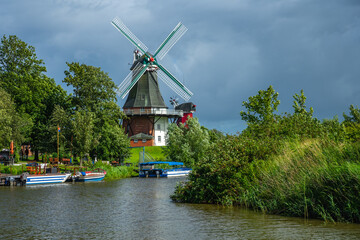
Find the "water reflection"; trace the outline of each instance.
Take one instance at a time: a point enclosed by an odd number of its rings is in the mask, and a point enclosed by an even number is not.
[[[1,239],[97,239],[241,239],[360,239],[360,225],[352,224],[325,224],[321,221],[314,220],[306,221],[302,219],[265,215],[244,209],[210,205],[182,204],[171,202],[169,195],[173,192],[176,182],[183,179],[179,178],[169,179],[144,179],[134,178],[110,182],[66,184],[20,187],[0,187],[0,223],[2,227],[0,233]]]

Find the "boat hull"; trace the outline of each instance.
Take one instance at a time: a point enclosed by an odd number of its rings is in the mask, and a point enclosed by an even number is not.
[[[106,173],[105,171],[101,172],[95,172],[90,171],[86,172],[82,172],[75,176],[74,177],[75,182],[93,182],[102,181],[105,177]]]
[[[65,174],[54,174],[36,175],[28,175],[26,178],[26,185],[44,184],[63,183],[69,178],[71,174],[69,173]]]
[[[192,171],[190,170],[179,170],[175,171],[169,170],[171,171],[167,171],[167,177],[174,177],[185,176],[190,175],[188,174]]]
[[[101,176],[87,176],[76,178],[75,179],[76,182],[91,182],[102,181],[104,179],[105,175]]]
[[[144,178],[149,177],[175,177],[188,176],[191,171],[191,169],[185,168],[179,168],[177,169],[165,169],[167,170],[159,169],[151,170],[147,171],[145,170],[140,171],[139,176],[140,177]]]

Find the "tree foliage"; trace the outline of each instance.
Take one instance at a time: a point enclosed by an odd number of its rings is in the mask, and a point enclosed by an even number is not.
[[[345,131],[346,133],[347,139],[353,142],[359,142],[360,140],[360,111],[358,107],[353,105],[350,105],[349,111],[350,109],[350,115],[343,114],[344,120]]]
[[[248,122],[248,124],[259,124],[270,123],[275,121],[275,111],[277,111],[277,108],[281,101],[277,99],[278,93],[270,85],[266,91],[262,90],[258,91],[257,95],[248,98],[248,102],[244,101],[243,105],[246,109],[246,111],[241,111],[240,114],[243,120]]]
[[[69,115],[65,110],[64,108],[58,105],[55,105],[53,112],[50,119],[48,131],[49,131],[51,137],[48,139],[53,143],[48,145],[48,151],[55,152],[57,151],[57,136],[59,133],[59,143],[63,151],[70,148],[71,141],[67,141],[71,136],[72,131],[71,120]],[[60,128],[60,131],[57,129]]]
[[[305,104],[306,98],[302,89],[299,96],[299,94],[295,94],[293,97],[294,99],[293,103],[294,113],[297,114],[308,115],[311,117],[313,114],[313,109],[311,106],[309,113],[306,109],[306,105]]]
[[[23,120],[31,121],[31,130],[25,133],[25,141],[32,144],[32,149],[36,151],[43,150],[48,140],[48,121],[53,110],[54,103],[61,104],[66,101],[66,93],[61,87],[56,85],[54,80],[45,75],[46,69],[43,60],[37,58],[34,47],[27,44],[15,36],[6,37],[5,34],[1,40],[0,51],[0,86],[8,93],[9,93],[15,104],[16,110]]]
[[[33,119],[40,115],[45,107],[45,102],[43,101],[46,97],[53,82],[43,74],[47,71],[43,65],[43,61],[37,58],[34,47],[27,44],[15,36],[9,36],[8,38],[4,35],[1,40],[0,51],[0,73],[1,81],[0,83],[2,88],[11,95],[16,105],[17,110],[21,114],[25,113],[30,115]]]
[[[73,121],[72,122],[72,126],[74,137],[74,151],[76,155],[80,156],[80,159],[82,160],[84,156],[89,156],[90,151],[96,144],[97,139],[94,135],[94,114],[85,110],[80,110],[75,112]],[[82,165],[82,161],[81,160],[81,165]]]
[[[44,152],[56,152],[57,128],[58,124],[61,128],[60,137],[60,142],[64,151],[70,151],[71,147],[79,155],[91,154],[106,158],[111,157],[121,158],[129,154],[127,137],[123,134],[119,120],[125,116],[116,104],[115,83],[99,68],[77,63],[67,63],[70,70],[66,70],[64,82],[74,88],[74,95],[69,95],[52,79],[46,76],[46,68],[43,60],[38,59],[34,48],[13,35],[8,36],[4,35],[1,40],[0,49],[0,72],[1,108],[0,122],[1,144],[8,145],[11,138],[21,143],[25,142],[32,145],[32,150]],[[74,138],[74,147],[70,144]]]
[[[73,104],[77,109],[87,109],[94,112],[99,104],[109,102],[116,100],[116,94],[114,90],[116,86],[107,73],[105,73],[99,68],[74,62],[72,63],[67,63],[69,70],[65,70],[65,77],[63,81],[69,86],[73,87],[74,94],[72,98]]]
[[[125,118],[124,114],[116,103],[115,85],[111,78],[99,68],[77,63],[67,63],[69,70],[65,71],[65,77],[63,81],[69,86],[72,86],[74,90],[74,94],[72,97],[72,104],[74,112],[83,111],[91,113],[93,124],[93,128],[91,132],[92,136],[87,137],[95,140],[91,146],[93,147],[88,152],[92,157],[96,156],[102,159],[122,159],[128,156],[130,152],[127,148],[130,143],[127,137],[120,126],[120,119]]]
[[[24,139],[24,133],[29,127],[30,122],[21,118],[20,115],[16,112],[15,105],[10,96],[7,92],[0,88],[0,149],[5,148],[9,148],[10,142],[13,141],[18,145],[21,144]]]
[[[170,160],[175,161],[184,162],[184,164],[188,166],[192,166],[203,157],[204,157],[210,145],[210,138],[207,129],[201,127],[197,119],[195,118],[189,118],[186,123],[186,126],[182,124],[178,125],[174,124],[170,124],[168,129],[167,142],[167,147],[163,149]]]

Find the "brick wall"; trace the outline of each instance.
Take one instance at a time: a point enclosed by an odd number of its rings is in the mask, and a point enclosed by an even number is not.
[[[153,139],[147,140],[146,140],[145,144],[142,140],[138,140],[138,142],[137,143],[132,140],[130,142],[131,147],[137,147],[150,146],[154,146],[155,144],[154,145],[154,140]]]

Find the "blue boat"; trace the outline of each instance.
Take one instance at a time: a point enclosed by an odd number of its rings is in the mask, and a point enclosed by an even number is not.
[[[181,167],[179,167],[185,165],[181,162],[168,162],[159,161],[155,162],[148,162],[140,163],[139,166],[139,177],[171,177],[186,176],[191,172],[191,168]],[[173,167],[169,169],[165,168],[161,168],[161,165],[165,165],[163,164]]]

